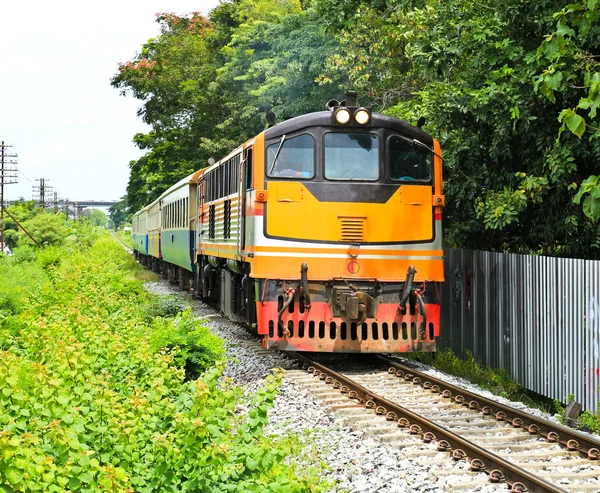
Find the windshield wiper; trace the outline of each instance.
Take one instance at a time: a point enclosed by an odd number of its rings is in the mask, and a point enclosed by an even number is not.
[[[425,149],[429,151],[437,157],[443,160],[442,156],[434,151],[435,150],[424,143],[416,139],[412,139],[413,145],[415,145]]]
[[[276,165],[278,157],[282,148],[284,142],[286,138],[286,135],[284,134],[281,139],[279,146],[274,157],[274,159],[268,174],[271,175]]]

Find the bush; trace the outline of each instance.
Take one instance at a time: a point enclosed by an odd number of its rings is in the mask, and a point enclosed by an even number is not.
[[[24,245],[18,247],[14,249],[13,254],[13,259],[17,262],[26,263],[30,263],[35,261],[39,252],[39,247],[30,245]]]
[[[62,245],[65,241],[68,229],[65,216],[48,213],[41,213],[21,224],[40,245],[45,246],[53,245],[58,246]],[[18,246],[29,245],[34,244],[30,238],[23,231],[19,231],[19,239]]]
[[[27,300],[31,298],[34,294],[36,289],[40,289],[42,284],[46,281],[46,277],[37,264],[26,261],[23,257],[2,257],[0,261],[0,311],[6,315],[21,313]],[[30,258],[35,259],[33,255]]]
[[[67,239],[67,243],[76,250],[89,249],[99,238],[103,231],[86,218],[81,218],[78,220],[69,222],[69,235]]]
[[[38,252],[37,257],[37,262],[42,268],[46,270],[59,266],[65,252],[59,248],[55,246],[50,246],[45,248]]]
[[[172,317],[176,316],[187,309],[189,305],[183,301],[181,297],[177,295],[169,295],[167,296],[157,296],[153,297],[146,307],[145,310],[146,320],[151,321],[156,317]]]
[[[600,403],[599,403],[596,410],[596,414],[588,411],[583,412],[579,419],[580,427],[585,430],[596,433],[600,433]]]
[[[150,346],[154,353],[166,348],[173,355],[174,361],[177,366],[185,369],[186,379],[195,379],[224,356],[223,343],[219,338],[211,333],[209,329],[197,320],[193,315],[189,307],[175,319],[165,319],[157,316],[153,321],[150,339]],[[175,303],[170,303],[165,306],[174,307]]]
[[[159,316],[149,324],[141,308],[149,301],[140,283],[130,280],[131,257],[115,242],[103,234],[88,252],[65,250],[70,259],[44,271],[45,262],[27,263],[15,261],[0,263],[0,294],[13,298],[11,312],[0,325],[0,490],[20,492],[129,492],[203,491],[292,492],[320,491],[319,478],[300,466],[294,458],[299,451],[294,437],[264,437],[264,427],[281,379],[275,374],[254,394],[248,414],[235,411],[246,407],[241,390],[222,377],[222,366],[210,367],[199,379],[186,381],[185,372],[175,361],[186,353],[201,368],[206,368],[222,349],[186,310],[174,320]],[[167,351],[158,348],[178,344]]]

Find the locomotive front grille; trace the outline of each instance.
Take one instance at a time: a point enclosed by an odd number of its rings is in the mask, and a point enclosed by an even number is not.
[[[329,323],[311,321],[307,323],[303,321],[295,322],[289,319],[285,325],[288,330],[290,339],[299,338],[340,340],[365,341],[371,340],[400,341],[434,340],[434,324],[429,322],[426,327],[425,322],[380,323],[375,322],[351,323],[342,322],[338,323],[333,321]],[[284,335],[282,326],[278,326],[276,320],[269,320],[269,338],[276,337],[282,339]]]
[[[362,217],[339,217],[339,240],[344,242],[353,243],[365,241],[365,226],[366,218]]]
[[[432,322],[425,323],[421,321],[387,323],[369,322],[357,323],[353,322],[300,321],[288,320],[279,326],[277,320],[268,320],[268,333],[264,335],[263,345],[268,348],[272,347],[287,351],[346,352],[399,352],[430,351],[435,350],[435,328]]]

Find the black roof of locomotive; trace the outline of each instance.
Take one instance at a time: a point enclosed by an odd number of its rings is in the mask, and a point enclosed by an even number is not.
[[[428,134],[419,128],[403,120],[377,113],[372,113],[371,119],[369,123],[365,125],[352,124],[342,125],[334,123],[332,111],[323,111],[311,113],[293,118],[269,128],[265,131],[265,140],[278,138],[285,134],[296,132],[308,127],[318,126],[340,128],[345,128],[353,130],[375,128],[387,128],[398,132],[410,138],[416,139],[432,148],[434,139]],[[347,108],[352,111],[354,108]]]

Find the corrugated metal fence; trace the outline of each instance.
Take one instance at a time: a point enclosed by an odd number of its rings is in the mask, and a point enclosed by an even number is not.
[[[600,261],[591,261],[451,249],[446,249],[445,282],[442,289],[441,336],[439,347],[452,349],[462,357],[469,349],[476,359],[488,366],[507,369],[514,378],[526,388],[566,403],[571,393],[586,409],[595,412],[600,399]]]

